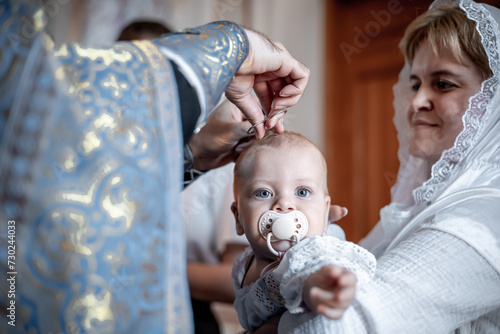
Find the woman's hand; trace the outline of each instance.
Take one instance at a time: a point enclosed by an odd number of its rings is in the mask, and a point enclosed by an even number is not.
[[[295,105],[303,94],[309,78],[310,72],[308,68],[292,57],[282,44],[271,41],[263,34],[247,29],[246,31],[249,41],[249,53],[226,92],[226,97],[238,107],[252,124],[268,119],[266,122],[255,127],[256,138],[263,138],[266,129],[274,128],[276,132],[283,132],[283,113],[272,118],[272,115]],[[261,103],[252,98],[252,90],[254,90]]]
[[[346,216],[348,212],[347,208],[336,205],[331,205],[329,211],[329,215],[328,219],[329,223],[333,223],[341,219]]]

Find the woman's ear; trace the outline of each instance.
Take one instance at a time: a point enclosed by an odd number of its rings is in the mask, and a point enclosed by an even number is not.
[[[244,234],[244,230],[243,227],[240,222],[239,217],[237,205],[236,201],[231,204],[231,210],[235,218],[236,226],[236,231],[238,235],[242,235]]]

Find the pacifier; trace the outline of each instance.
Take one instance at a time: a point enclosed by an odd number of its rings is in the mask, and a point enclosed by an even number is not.
[[[271,210],[264,213],[259,220],[259,230],[264,239],[266,239],[268,248],[274,255],[279,256],[279,253],[272,247],[271,242],[282,240],[288,240],[297,243],[306,236],[308,229],[308,221],[306,217],[302,212],[295,210],[283,214]]]

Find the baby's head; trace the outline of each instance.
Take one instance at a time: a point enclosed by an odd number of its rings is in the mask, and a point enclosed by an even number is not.
[[[330,201],[327,188],[327,172],[326,163],[322,154],[314,144],[300,134],[288,130],[281,134],[270,132],[262,139],[256,141],[240,155],[236,162],[234,170],[234,191],[235,201],[231,207],[236,220],[236,228],[239,235],[245,234],[256,255],[266,258],[276,258],[266,246],[266,241],[259,232],[259,220],[264,213],[270,210],[279,213],[286,213],[297,210],[303,213],[307,218],[309,225],[307,236],[321,235],[327,230]],[[273,248],[278,251],[286,251],[293,244],[288,241],[273,242]]]

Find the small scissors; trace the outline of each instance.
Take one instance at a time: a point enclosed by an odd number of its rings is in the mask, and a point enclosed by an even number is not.
[[[247,131],[247,134],[254,134],[255,132],[255,127],[263,123],[264,123],[274,117],[278,115],[283,113],[284,115],[287,111],[287,109],[286,109],[279,111],[275,113],[270,117],[263,120],[259,121],[251,126]]]

